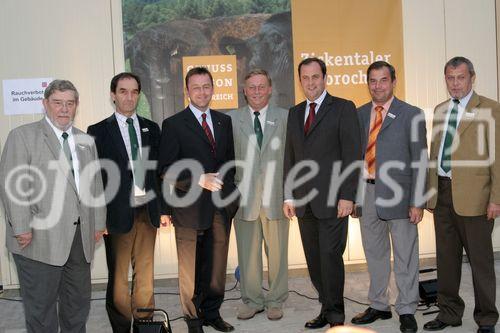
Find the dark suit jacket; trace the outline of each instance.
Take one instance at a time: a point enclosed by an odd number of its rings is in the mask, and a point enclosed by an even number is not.
[[[114,114],[107,118],[96,124],[89,126],[87,132],[95,138],[98,154],[100,159],[108,159],[116,163],[120,171],[119,188],[117,194],[113,197],[106,197],[107,207],[107,229],[110,234],[119,233],[126,233],[132,229],[134,218],[134,212],[130,204],[133,187],[133,175],[129,166],[130,162],[117,120]],[[160,181],[154,169],[146,171],[145,180],[145,192],[152,191],[155,193],[155,198],[148,202],[147,205],[151,224],[156,227],[159,227],[160,217],[161,212],[167,215],[168,211],[161,198]],[[160,130],[157,124],[147,119],[138,116],[141,133],[142,149],[149,148],[149,157],[142,156],[144,160],[157,161],[158,157],[158,150],[160,135]],[[104,186],[106,187],[109,178],[114,176],[102,172]]]
[[[407,219],[410,206],[423,208],[426,202],[422,200],[425,189],[425,184],[427,164],[427,149],[426,126],[423,111],[394,97],[377,137],[376,146],[376,170],[375,197],[386,200],[393,198],[394,194],[394,184],[391,184],[384,179],[385,176],[380,177],[380,168],[386,163],[396,162],[403,163],[403,168],[394,167],[387,169],[387,176],[402,189],[402,199],[392,206],[376,205],[378,216],[383,219]],[[363,159],[365,154],[370,128],[370,121],[372,101],[359,108],[358,114],[362,131],[362,143]],[[412,163],[422,161],[422,173],[419,178],[418,171]]]
[[[303,199],[311,190],[318,190],[317,194],[310,202],[310,206],[315,217],[320,219],[337,217],[337,203],[339,199],[355,201],[359,172],[359,168],[353,172],[340,184],[338,193],[333,205],[327,206],[330,188],[338,184],[331,182],[333,168],[335,162],[341,162],[341,171],[345,170],[349,165],[361,159],[361,135],[355,105],[351,101],[332,96],[327,93],[306,136],[304,133],[304,126],[306,103],[305,101],[291,108],[288,117],[284,167],[285,199]],[[294,165],[304,160],[311,160],[319,164],[319,172],[310,180],[292,190],[286,182],[287,176]],[[296,210],[297,217],[303,217],[305,210],[305,205],[297,205]],[[309,168],[303,168],[295,179],[308,172]]]
[[[164,180],[173,185],[175,193],[178,197],[182,197],[194,186],[198,186],[199,175],[194,176],[185,169],[177,175],[171,172],[167,173],[170,166],[181,160],[192,159],[200,163],[202,167],[202,173],[217,173],[226,162],[234,160],[234,145],[231,118],[227,115],[210,109],[214,131],[214,135],[216,143],[216,157],[212,154],[209,141],[202,127],[188,106],[188,108],[164,120],[162,127],[162,134],[160,142],[160,148],[158,171]],[[200,196],[190,205],[186,207],[181,207],[167,200],[172,208],[173,221],[174,225],[202,230],[210,228],[216,208],[210,191],[203,189]],[[234,183],[234,168],[230,168],[224,175],[223,180],[224,184],[222,190],[221,197],[225,198],[235,191],[239,194]],[[220,210],[228,222],[233,218],[238,207],[238,199]]]

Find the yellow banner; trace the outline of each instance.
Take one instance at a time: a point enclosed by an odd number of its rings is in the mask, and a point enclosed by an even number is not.
[[[308,57],[318,57],[325,61],[327,68],[327,89],[331,94],[352,100],[358,106],[370,101],[370,96],[367,88],[366,69],[374,61],[383,60],[392,64],[395,68],[398,83],[395,92],[399,98],[404,99],[404,67],[402,16],[402,7],[401,0],[360,0],[352,1],[338,0],[318,1],[292,0],[291,5],[292,9],[294,61],[296,69],[301,60]],[[297,71],[295,69],[295,99],[297,103],[304,100]]]
[[[238,91],[237,74],[236,55],[216,55],[214,56],[189,56],[183,57],[183,77],[185,77],[188,71],[194,67],[205,67],[211,72],[214,82],[214,93],[210,107],[214,109],[234,109],[238,108]],[[186,93],[184,96],[184,103],[186,107],[189,103]],[[184,89],[186,89],[184,81]]]

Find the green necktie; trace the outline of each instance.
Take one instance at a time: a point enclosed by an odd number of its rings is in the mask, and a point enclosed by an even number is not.
[[[458,106],[459,102],[458,98],[453,100],[454,105],[450,113],[446,130],[445,139],[442,152],[441,159],[441,167],[447,174],[451,169],[451,147],[453,143],[453,139],[456,132],[457,124]]]
[[[256,111],[254,113],[255,116],[254,121],[254,129],[259,147],[260,149],[262,145],[263,135],[261,124],[258,117],[260,116],[260,112]]]
[[[128,129],[130,142],[131,152],[132,161],[134,170],[134,182],[136,186],[142,189],[144,188],[144,173],[143,166],[141,162],[138,140],[137,136],[133,122],[133,118],[127,118]]]
[[[69,136],[67,132],[63,132],[62,134],[63,142],[62,146],[64,154],[66,157],[69,163],[73,176],[74,178],[74,171],[72,161],[72,156],[68,141],[68,136]]]

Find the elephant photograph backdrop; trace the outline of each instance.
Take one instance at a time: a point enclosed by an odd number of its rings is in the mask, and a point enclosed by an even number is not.
[[[358,106],[368,100],[365,71],[370,62],[377,60],[387,60],[395,66],[401,83],[396,92],[400,98],[404,98],[402,17],[401,0],[361,0],[352,2],[347,0],[123,0],[122,5],[126,69],[136,73],[141,78],[143,95],[137,112],[161,124],[162,120],[185,108],[186,102],[183,77],[190,65],[204,65],[218,78],[211,107],[224,111],[246,105],[242,89],[246,73],[253,68],[263,68],[269,72],[273,85],[272,103],[287,109],[303,98],[296,71],[297,64],[306,56],[316,56],[326,61],[328,72],[327,82],[329,93],[353,100]]]

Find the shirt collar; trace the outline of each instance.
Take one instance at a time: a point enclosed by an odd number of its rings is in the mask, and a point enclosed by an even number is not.
[[[258,112],[260,113],[260,117],[266,118],[265,117],[265,116],[269,106],[269,104],[268,104],[259,111]],[[254,115],[255,110],[249,105],[248,104],[249,111],[250,109],[251,116],[255,116]]]
[[[388,111],[394,99],[394,96],[392,96],[387,102],[382,105],[381,106],[385,109],[383,110]],[[373,109],[377,106],[379,105],[377,104],[376,103],[372,101],[372,109]]]
[[[56,127],[46,115],[45,118],[45,119],[53,130],[55,134],[58,139],[61,139],[63,132],[66,132],[68,135],[68,137],[72,136],[72,125],[65,131],[63,131]]]
[[[126,122],[126,121],[129,117],[126,116],[116,111],[114,113],[117,120],[123,125],[128,125]],[[139,124],[138,119],[136,112],[134,112],[130,118],[131,118],[135,121],[133,122]]]
[[[467,95],[460,99],[459,100],[459,104],[464,108],[466,107],[473,93],[473,89],[471,89]],[[454,101],[453,97],[450,102],[453,104],[453,99]]]
[[[316,100],[312,101],[311,101],[307,99],[307,106],[309,106],[309,104],[313,102],[316,103],[317,106],[320,106],[322,102],[326,96],[327,90],[326,92],[326,88],[323,92]]]
[[[196,119],[201,119],[203,113],[207,115],[207,120],[212,118],[211,117],[210,108],[209,108],[204,112],[200,110],[194,106],[190,103],[189,106],[190,109],[193,114],[195,115]]]

